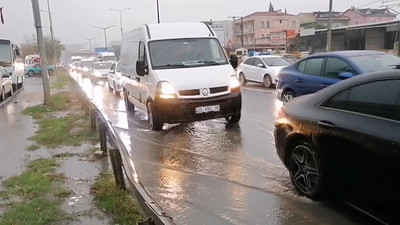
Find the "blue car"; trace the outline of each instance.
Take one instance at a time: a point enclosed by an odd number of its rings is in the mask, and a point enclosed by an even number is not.
[[[277,83],[277,98],[285,103],[296,97],[316,92],[326,87],[345,79],[358,75],[373,72],[391,69],[395,68],[398,64],[400,67],[400,58],[396,56],[382,52],[374,51],[359,50],[357,51],[343,51],[324,53],[312,55],[301,60],[281,70],[278,76]]]

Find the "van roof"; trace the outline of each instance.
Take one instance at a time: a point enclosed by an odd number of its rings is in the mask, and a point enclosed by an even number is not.
[[[185,38],[204,37],[215,37],[215,35],[211,29],[206,24],[202,23],[163,23],[159,24],[147,24],[148,34],[150,40],[165,39]]]

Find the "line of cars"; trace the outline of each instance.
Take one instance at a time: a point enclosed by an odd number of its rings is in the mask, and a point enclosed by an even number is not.
[[[282,107],[275,124],[274,134],[277,153],[289,172],[291,180],[298,192],[312,199],[319,199],[330,196],[335,196],[352,206],[365,212],[384,224],[398,224],[399,220],[397,214],[400,208],[400,58],[389,54],[373,51],[344,51],[312,55],[280,70],[277,82],[277,96],[286,104]]]
[[[12,96],[14,91],[13,89],[11,77],[9,73],[2,67],[0,67],[1,82],[0,83],[0,101],[4,101],[7,97],[8,96]]]

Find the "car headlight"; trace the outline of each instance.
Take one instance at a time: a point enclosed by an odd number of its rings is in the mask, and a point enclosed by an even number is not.
[[[175,92],[176,94],[176,91],[169,82],[164,81],[160,81],[158,85],[158,89],[159,97],[165,99],[171,99],[176,97]]]
[[[232,75],[230,79],[230,86],[231,90],[240,88],[240,83],[236,75]]]

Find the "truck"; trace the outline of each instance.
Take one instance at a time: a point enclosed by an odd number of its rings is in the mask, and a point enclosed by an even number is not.
[[[5,70],[10,74],[12,82],[12,85],[15,91],[18,87],[22,87],[24,80],[24,62],[22,58],[21,57],[20,45],[16,42],[12,40],[6,39],[0,39],[0,66],[4,67]]]

